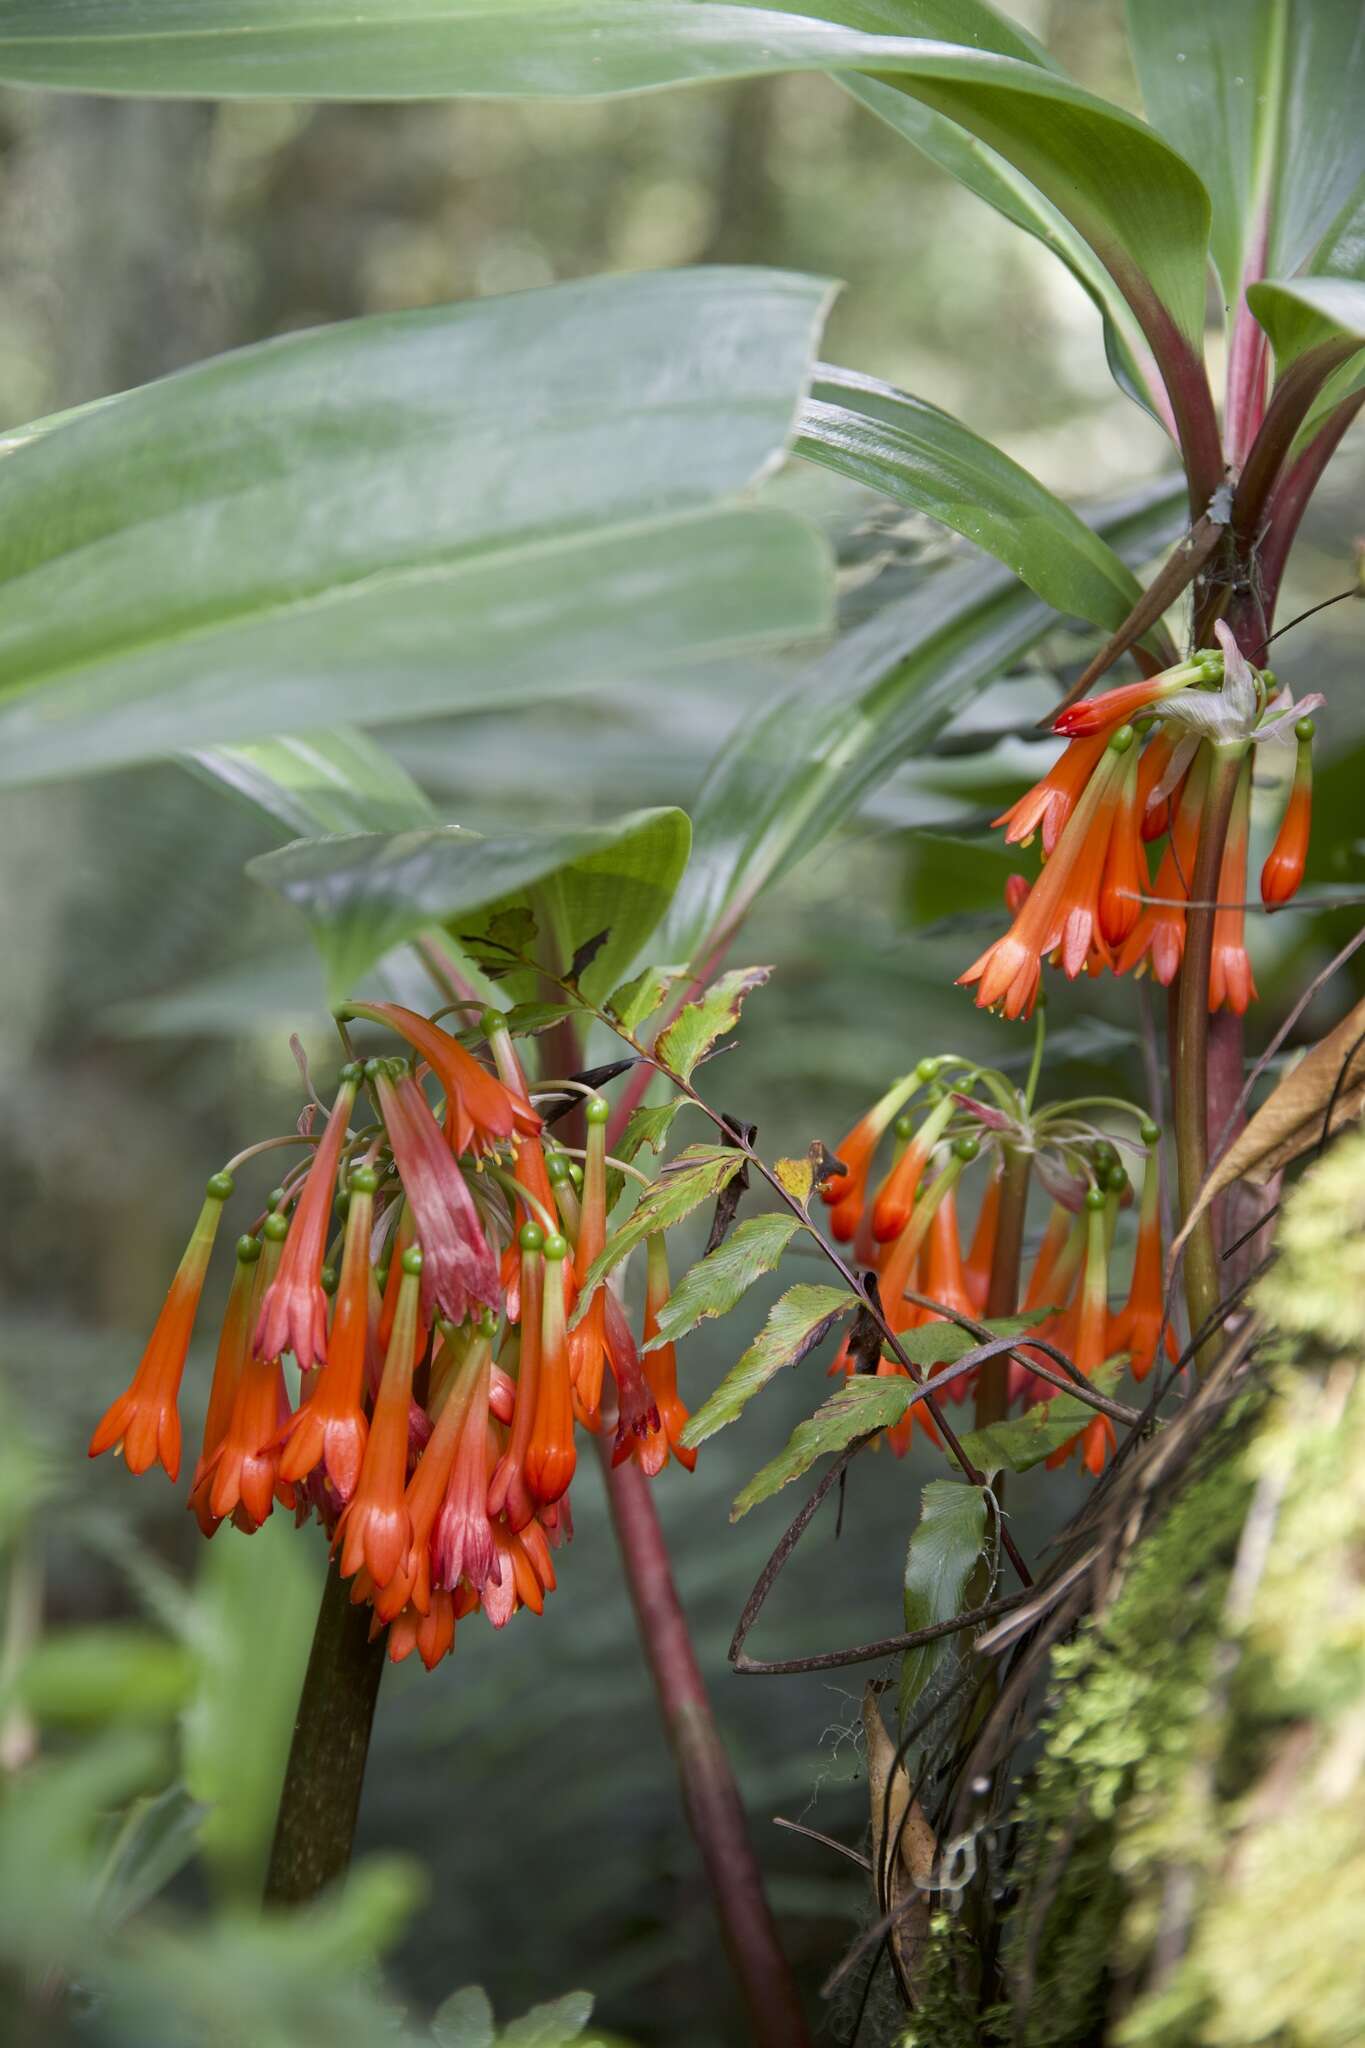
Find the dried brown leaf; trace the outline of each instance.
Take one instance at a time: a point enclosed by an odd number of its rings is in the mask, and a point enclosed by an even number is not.
[[[1182,1246],[1197,1221],[1221,1192],[1242,1178],[1262,1185],[1328,1136],[1360,1117],[1365,1108],[1365,1003],[1365,998],[1285,1076],[1213,1169],[1172,1249]]]
[[[897,1972],[908,1999],[914,2002],[916,1980],[929,1930],[937,1839],[918,1801],[912,1798],[908,1778],[882,1718],[877,1685],[869,1684],[864,1691],[862,1712],[869,1782],[873,1874],[882,1913],[891,1917],[890,1940]]]

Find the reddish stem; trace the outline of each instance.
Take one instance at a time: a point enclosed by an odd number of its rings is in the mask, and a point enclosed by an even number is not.
[[[649,1484],[633,1461],[612,1469],[608,1436],[598,1439],[610,1506],[640,1634],[648,1657],[663,1720],[676,1759],[686,1811],[710,1881],[728,1954],[747,2006],[751,2041],[759,2048],[806,2048],[811,2039],[767,1899],[738,1789],[698,1667]]]
[[[1243,273],[1229,347],[1224,432],[1228,464],[1235,472],[1240,470],[1264,417],[1268,360],[1268,337],[1251,312],[1246,299],[1247,288],[1264,277],[1268,232],[1268,211],[1263,205],[1255,238]]]
[[[1288,555],[1307,505],[1341,439],[1365,403],[1365,390],[1333,409],[1315,435],[1281,473],[1266,508],[1265,531],[1257,554],[1262,602],[1267,620],[1273,619],[1278,592]]]

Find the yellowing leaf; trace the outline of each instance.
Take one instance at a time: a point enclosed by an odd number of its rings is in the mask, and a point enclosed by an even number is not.
[[[768,966],[733,970],[722,976],[699,1002],[687,1006],[659,1038],[655,1052],[666,1067],[685,1080],[718,1038],[735,1028],[744,996],[767,980],[772,970]]]

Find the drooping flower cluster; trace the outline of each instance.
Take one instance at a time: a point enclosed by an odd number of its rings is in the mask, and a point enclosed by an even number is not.
[[[1085,1100],[1035,1110],[1003,1077],[949,1056],[923,1060],[856,1124],[835,1154],[846,1170],[822,1184],[833,1237],[851,1245],[857,1262],[876,1273],[883,1316],[897,1337],[963,1318],[979,1327],[984,1314],[1033,1318],[1018,1346],[1052,1377],[1011,1359],[1008,1403],[1023,1407],[1056,1399],[1059,1351],[1086,1380],[1121,1354],[1138,1380],[1150,1373],[1160,1347],[1177,1360],[1176,1338],[1164,1316],[1158,1127],[1135,1108],[1128,1109],[1138,1137],[1113,1139],[1085,1117]],[[1027,1276],[1006,1270],[1006,1299],[993,1283],[1007,1168],[1027,1171],[1051,1203]],[[1110,1305],[1111,1267],[1120,1211],[1135,1204],[1133,1190],[1118,1145],[1146,1156],[1130,1279],[1122,1306]],[[1076,1435],[1057,1446],[1047,1463],[1061,1464],[1079,1447],[1088,1470],[1099,1473],[1116,1439],[1110,1418],[1097,1413]],[[904,1455],[916,1429],[937,1444],[939,1436],[926,1403],[917,1399],[886,1436],[897,1455]],[[963,1175],[975,1165],[980,1188],[970,1239],[959,1227],[958,1200]],[[936,1362],[932,1342],[913,1347],[925,1377],[959,1354],[947,1346]],[[968,1370],[943,1388],[941,1398],[961,1403],[973,1392],[978,1373]],[[848,1339],[830,1367],[832,1373],[867,1370]],[[885,1343],[875,1363],[878,1376],[911,1376]],[[895,1147],[879,1181],[872,1178],[879,1146],[891,1132]],[[923,1091],[924,1111],[917,1124],[905,1107]]]
[[[690,1469],[696,1455],[678,1442],[688,1414],[678,1395],[673,1346],[640,1351],[618,1299],[598,1280],[574,1329],[569,1320],[607,1235],[606,1100],[587,1092],[583,1163],[548,1141],[501,1013],[483,1016],[496,1073],[439,1024],[394,1003],[354,1007],[407,1042],[409,1056],[347,1063],[320,1135],[300,1127],[309,1156],[287,1176],[256,1223],[239,1238],[188,1503],[208,1537],[226,1520],[252,1534],[280,1503],[302,1523],[316,1514],[356,1601],[368,1601],[395,1661],[416,1649],[429,1668],[453,1647],[456,1622],[479,1606],[498,1629],[521,1607],[539,1613],[556,1582],[552,1552],[573,1533],[568,1493],[577,1462],[575,1426],[601,1430],[607,1385],[614,1389],[616,1463],[632,1457],[652,1476],[673,1454]],[[95,1428],[89,1455],[119,1447],[133,1473],[159,1462],[174,1481],[182,1462],[178,1395],[215,1238],[235,1181],[229,1169],[210,1179],[201,1211],[136,1375]],[[663,1241],[650,1241],[643,1343],[655,1335],[670,1290]],[[374,1118],[356,1115],[364,1094]]]
[[[1199,652],[1172,669],[1070,706],[1052,728],[1069,743],[1046,776],[997,819],[1008,844],[1026,846],[1038,835],[1045,863],[1035,883],[1012,877],[1012,925],[958,979],[977,988],[977,1004],[1015,1018],[1032,1013],[1045,958],[1068,976],[1149,971],[1167,986],[1181,966],[1193,876],[1214,750],[1238,750],[1242,766],[1220,862],[1208,1007],[1244,1013],[1256,992],[1245,944],[1244,920],[1253,746],[1296,734],[1299,760],[1284,820],[1261,877],[1262,901],[1272,910],[1290,901],[1303,879],[1310,825],[1312,720],[1302,715],[1322,701],[1316,696],[1286,704],[1272,672],[1252,669],[1221,620],[1216,628],[1222,650]]]

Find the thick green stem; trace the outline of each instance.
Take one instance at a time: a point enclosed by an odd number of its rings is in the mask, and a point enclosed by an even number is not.
[[[350,1859],[378,1690],[384,1667],[386,1633],[370,1641],[371,1608],[351,1603],[349,1584],[329,1568],[301,1694],[265,1886],[267,1905],[305,1902],[347,1870]]]
[[[1174,1115],[1181,1216],[1188,1217],[1206,1177],[1208,1148],[1208,994],[1216,908],[1224,845],[1242,766],[1242,746],[1215,747],[1190,889],[1182,964],[1173,999],[1171,1040]],[[1212,1215],[1203,1214],[1186,1245],[1184,1264],[1186,1295],[1192,1332],[1199,1330],[1216,1312],[1222,1296]],[[1205,1342],[1197,1356],[1198,1369],[1204,1371],[1216,1355],[1217,1344]]]
[[[1027,1153],[1006,1145],[1002,1154],[1002,1182],[994,1248],[984,1312],[987,1320],[1012,1316],[1018,1309],[1022,1250],[1032,1163]],[[1007,1412],[1010,1363],[1008,1354],[1002,1354],[979,1367],[975,1395],[975,1424],[979,1428],[1004,1419]]]

